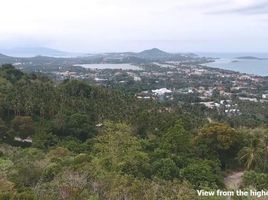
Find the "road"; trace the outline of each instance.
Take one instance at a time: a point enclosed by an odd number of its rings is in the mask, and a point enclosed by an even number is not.
[[[243,177],[244,172],[235,172],[230,175],[224,178],[224,183],[227,189],[238,189],[241,184],[242,180],[242,175]]]

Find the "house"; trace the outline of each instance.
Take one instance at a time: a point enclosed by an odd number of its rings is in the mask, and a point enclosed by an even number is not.
[[[163,88],[154,90],[151,91],[155,94],[153,95],[162,96],[166,94],[169,93],[169,94],[173,92],[172,91],[167,89],[168,88]]]
[[[239,100],[244,101],[258,102],[257,98],[251,98],[243,97],[239,97]]]
[[[264,99],[268,99],[268,94],[262,94],[262,98]]]

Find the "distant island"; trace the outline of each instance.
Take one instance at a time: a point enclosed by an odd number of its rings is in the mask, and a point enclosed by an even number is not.
[[[265,60],[268,58],[262,58],[251,56],[244,56],[242,57],[238,57],[235,59],[242,59],[255,60]]]
[[[232,63],[234,63],[241,62],[237,60],[233,60]]]

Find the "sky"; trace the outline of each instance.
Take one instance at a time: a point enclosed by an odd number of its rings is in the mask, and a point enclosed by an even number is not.
[[[268,52],[268,0],[10,0],[6,1],[1,0],[0,23],[0,48],[29,47],[47,47],[72,52],[80,52],[93,53],[100,52],[139,51],[155,47],[171,52]]]

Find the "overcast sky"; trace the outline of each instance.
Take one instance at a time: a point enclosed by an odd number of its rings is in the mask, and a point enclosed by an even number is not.
[[[20,46],[41,46],[59,49],[68,51],[85,52],[134,51],[156,47],[172,52],[268,52],[268,0],[10,0],[1,2],[0,21],[0,48]]]

